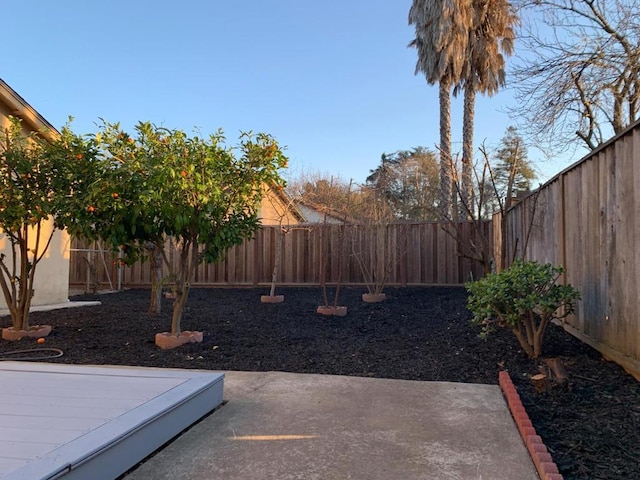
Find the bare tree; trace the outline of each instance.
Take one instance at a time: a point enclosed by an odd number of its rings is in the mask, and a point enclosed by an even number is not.
[[[286,191],[289,196],[294,199],[303,201],[307,204],[312,206],[319,211],[331,213],[332,212],[341,213],[348,212],[349,217],[353,217],[355,213],[350,206],[347,211],[347,205],[351,205],[353,196],[358,194],[353,189],[353,183],[346,181],[338,176],[317,172],[307,172],[301,174],[298,178],[290,179],[287,184]]]
[[[270,207],[271,215],[275,217],[268,219],[277,221],[276,230],[276,239],[274,263],[269,294],[260,296],[263,303],[279,303],[284,301],[284,295],[275,295],[277,280],[281,269],[283,245],[285,236],[292,230],[297,222],[294,216],[295,200],[284,193],[283,187],[274,184],[272,187],[265,187],[264,198]]]
[[[389,225],[397,220],[395,208],[391,206],[386,189],[371,186],[367,188],[368,199],[366,203],[367,215],[357,224],[352,225],[351,232],[351,252],[362,274],[369,294],[363,294],[363,301],[376,302],[384,300],[383,290],[389,278],[392,266],[396,258],[393,242],[390,237]]]
[[[638,20],[639,0],[516,0],[523,19],[527,19],[522,30],[521,43],[529,53],[514,70],[518,105],[514,112],[520,119],[521,129],[539,144],[553,151],[580,146],[593,150],[614,134],[619,133],[638,118],[640,107],[640,24]]]
[[[455,181],[453,186],[458,198],[460,209],[464,212],[467,222],[461,222],[452,216],[447,219],[442,228],[451,236],[457,240],[459,247],[458,255],[479,263],[486,274],[497,266],[508,264],[505,236],[506,232],[506,213],[511,204],[510,200],[514,187],[515,182],[519,179],[523,166],[524,156],[520,153],[516,152],[510,162],[503,162],[500,167],[506,170],[506,178],[499,179],[492,164],[489,152],[484,145],[479,149],[482,159],[477,161],[473,166],[474,186],[474,191],[471,197],[472,203],[467,203],[462,190],[462,183],[458,165],[452,161],[451,167]],[[491,232],[486,226],[496,208],[487,200],[487,196],[497,200],[497,212],[500,220],[501,244],[499,258],[495,258]],[[526,240],[520,251],[525,253],[532,224],[526,227]],[[535,200],[532,204],[533,211],[530,218],[534,217],[539,189],[535,194]],[[501,185],[501,181],[506,181],[506,185]]]

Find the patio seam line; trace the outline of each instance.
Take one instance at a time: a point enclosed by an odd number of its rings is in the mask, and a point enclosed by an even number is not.
[[[536,432],[524,407],[508,372],[504,371],[499,371],[499,383],[508,404],[510,411],[527,449],[542,480],[563,480],[563,476],[559,472],[557,467],[541,438]]]

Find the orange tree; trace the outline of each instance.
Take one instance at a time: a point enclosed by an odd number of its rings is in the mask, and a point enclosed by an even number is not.
[[[95,157],[95,151],[91,145],[65,127],[56,139],[48,141],[35,133],[24,136],[20,121],[13,117],[9,126],[0,132],[0,228],[10,244],[9,254],[0,254],[0,285],[11,316],[13,329],[26,331],[29,327],[29,309],[31,304],[35,276],[38,264],[44,258],[56,230],[64,228],[65,223],[74,221],[72,205],[73,196],[79,192],[84,184],[92,183],[90,177],[77,177],[96,171],[90,166]]]
[[[101,152],[96,170],[100,173],[91,184],[82,189],[83,195],[76,197],[76,217],[80,219],[73,225],[68,225],[70,232],[77,236],[92,240],[100,239],[121,255],[121,263],[131,264],[140,259],[151,258],[152,288],[150,312],[160,313],[163,254],[166,235],[166,224],[159,214],[164,200],[157,195],[158,169],[166,160],[169,153],[166,148],[167,142],[158,135],[161,130],[147,124],[139,124],[134,135],[125,132],[118,123],[103,123],[97,133],[85,137]]]
[[[181,318],[196,268],[202,262],[210,263],[219,260],[227,249],[253,236],[259,225],[258,212],[264,184],[283,186],[284,182],[278,171],[286,166],[287,159],[275,139],[267,134],[242,133],[236,147],[227,147],[221,131],[206,137],[188,135],[183,131],[164,128],[142,121],[135,128],[134,135],[129,135],[116,124],[104,124],[94,138],[108,164],[102,184],[93,189],[86,201],[85,213],[97,220],[92,224],[93,234],[105,239],[113,245],[125,245],[128,252],[141,252],[145,244],[151,243],[159,248],[167,237],[173,237],[178,247],[178,264],[173,279],[176,296],[173,307],[171,334],[181,334]]]

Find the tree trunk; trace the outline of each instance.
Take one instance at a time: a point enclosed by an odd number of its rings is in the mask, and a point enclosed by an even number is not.
[[[18,285],[17,312],[18,316],[16,329],[25,330],[29,327],[28,322],[28,310],[25,309],[27,297],[26,292],[28,285],[28,274],[29,270],[28,265],[29,264],[28,259],[28,227],[24,224],[22,228],[22,237],[19,242],[20,270],[20,275],[18,280],[17,278]]]
[[[476,91],[471,87],[467,87],[464,92],[464,109],[463,132],[462,184],[461,187],[461,198],[463,205],[460,211],[463,216],[468,220],[472,219],[474,214],[472,177],[473,161],[473,152],[474,144],[473,144],[475,113],[475,99]]]
[[[567,384],[568,378],[566,370],[562,362],[559,358],[550,358],[544,360],[546,367],[550,370],[553,381],[557,385],[562,386]]]
[[[531,380],[537,393],[544,393],[549,391],[550,386],[548,377],[545,374],[542,373],[531,376]]]
[[[451,112],[450,89],[450,85],[446,82],[441,82],[439,86],[440,126],[440,215],[447,219],[451,219],[452,170],[451,147],[451,120],[450,116]]]
[[[163,257],[161,249],[162,247],[155,243],[150,243],[146,245],[149,252],[151,267],[151,296],[150,300],[149,313],[156,314],[161,314],[162,292],[163,270]]]
[[[188,284],[181,288],[179,287],[176,293],[176,297],[174,301],[172,315],[171,334],[175,336],[179,336],[182,332],[181,327],[181,322],[182,316],[187,299],[189,291],[189,287]]]
[[[543,337],[542,339],[543,331],[538,330],[534,332],[533,337],[533,358],[538,358],[541,353],[542,349]]]
[[[526,336],[520,329],[516,327],[517,328],[512,328],[512,331],[515,335],[520,345],[529,358],[534,358],[538,357],[534,354],[534,350],[527,340]]]
[[[181,334],[181,318],[187,301],[190,288],[190,282],[197,266],[198,262],[198,247],[197,238],[191,239],[183,239],[180,255],[180,260],[179,271],[176,280],[176,298],[173,305],[171,333],[176,336]]]
[[[270,296],[275,296],[275,292],[277,280],[278,272],[279,272],[282,255],[282,248],[283,238],[284,234],[281,227],[277,229],[276,247],[273,272],[272,273],[272,279],[271,283]]]

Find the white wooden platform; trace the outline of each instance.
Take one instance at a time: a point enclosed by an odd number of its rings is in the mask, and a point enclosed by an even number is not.
[[[223,400],[223,374],[193,370],[180,370],[122,367],[106,367],[1,361],[0,366],[0,480],[75,479],[112,480],[136,464],[180,432],[217,407]]]

